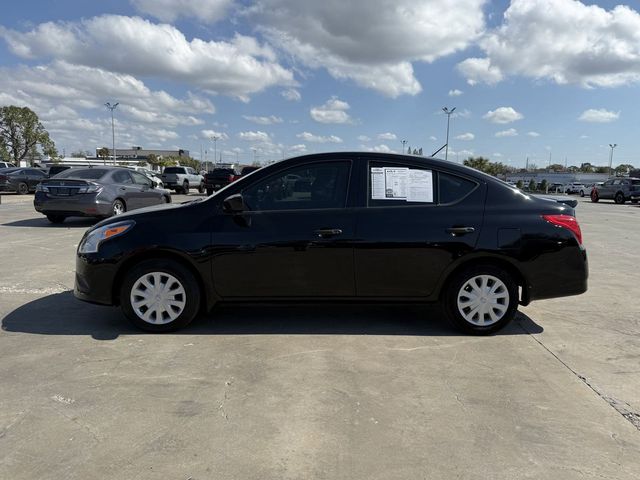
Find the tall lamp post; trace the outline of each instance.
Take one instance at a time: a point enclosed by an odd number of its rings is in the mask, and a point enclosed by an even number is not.
[[[402,154],[405,154],[405,147],[407,143],[407,140],[403,139],[402,141],[401,139],[402,147]]]
[[[610,153],[609,166],[609,170],[610,176],[613,176],[612,169],[612,165],[614,149],[615,148],[619,145],[615,144],[609,144],[610,149],[611,147]]]
[[[119,104],[119,102],[112,105],[109,101],[104,105],[110,110],[111,114],[112,126],[112,141],[113,163],[114,167],[116,163],[116,156],[115,139],[114,116],[114,111]]]
[[[451,108],[453,109],[448,109],[447,107],[443,107],[442,109],[447,116],[447,122],[446,139],[445,156],[445,160],[449,159],[448,158],[449,134],[450,120],[450,118],[451,114],[455,111],[456,107]]]
[[[215,135],[210,139],[214,142],[214,164],[217,164],[218,160],[217,159],[217,142],[220,138],[219,136]]]

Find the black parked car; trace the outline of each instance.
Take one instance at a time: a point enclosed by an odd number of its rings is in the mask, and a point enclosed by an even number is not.
[[[102,222],[85,233],[77,252],[75,295],[82,300],[109,305],[118,304],[136,325],[150,331],[166,331],[186,326],[201,309],[210,309],[219,301],[285,300],[289,301],[350,299],[364,301],[441,301],[449,319],[460,329],[473,334],[489,334],[506,325],[514,316],[519,303],[525,305],[534,300],[580,294],[587,290],[587,259],[580,229],[571,206],[529,196],[489,175],[448,162],[399,155],[360,153],[334,153],[304,156],[275,163],[233,183],[209,198],[122,215]]]
[[[36,191],[36,186],[43,180],[47,178],[47,174],[44,171],[34,168],[14,167],[12,168],[0,169],[0,191],[13,192],[23,195]]]
[[[91,168],[71,168],[59,173],[54,177],[44,181],[37,186],[34,202],[35,210],[47,216],[52,223],[61,223],[68,217],[78,216],[85,217],[107,217],[119,215],[129,210],[171,202],[170,191],[155,187],[152,181],[143,174],[124,168],[102,166]]]
[[[212,195],[214,191],[220,190],[236,180],[238,173],[232,168],[216,168],[204,174],[204,185],[208,196]]]

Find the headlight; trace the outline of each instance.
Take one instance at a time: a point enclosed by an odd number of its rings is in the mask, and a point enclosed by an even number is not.
[[[98,250],[101,243],[115,237],[122,235],[129,230],[135,225],[135,221],[124,221],[99,227],[88,232],[81,242],[78,248],[78,253],[96,253]]]
[[[36,192],[49,192],[49,188],[46,186],[39,183],[36,187]]]

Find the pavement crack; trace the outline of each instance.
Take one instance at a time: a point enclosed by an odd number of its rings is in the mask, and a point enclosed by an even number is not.
[[[604,394],[599,387],[595,385],[586,377],[578,373],[565,362],[556,354],[551,350],[534,335],[523,326],[521,322],[517,322],[521,329],[550,354],[561,364],[575,376],[579,379],[595,393],[599,397],[603,400],[640,431],[640,413],[633,411],[631,406],[627,403]]]
[[[230,379],[225,382],[225,386],[224,391],[223,398],[218,408],[223,418],[228,421],[229,420],[228,415],[225,410],[225,404],[228,399],[228,390],[229,388],[233,383],[234,380],[232,376]]]

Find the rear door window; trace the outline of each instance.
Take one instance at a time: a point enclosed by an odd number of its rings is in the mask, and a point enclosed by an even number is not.
[[[397,163],[371,161],[368,167],[368,205],[373,207],[380,206],[386,206],[397,207],[411,205],[434,205],[436,197],[436,172],[427,167],[418,167]]]
[[[473,191],[478,185],[476,182],[456,175],[440,172],[438,175],[439,183],[439,204],[446,204],[455,203],[463,199]]]
[[[124,170],[119,170],[115,172],[114,173],[112,177],[114,183],[121,184],[129,184],[133,183],[130,175],[128,171]]]

